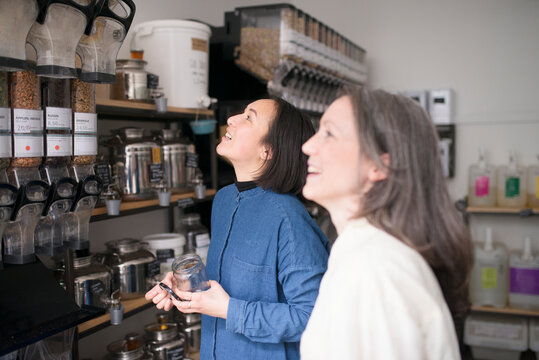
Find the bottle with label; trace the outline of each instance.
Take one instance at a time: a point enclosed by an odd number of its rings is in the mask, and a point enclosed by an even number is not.
[[[174,232],[184,235],[186,241],[184,253],[195,253],[200,256],[200,257],[205,265],[210,241],[210,237],[207,228],[200,223],[200,214],[193,213],[189,214],[180,215],[180,223]]]
[[[539,162],[538,164],[529,166],[528,169],[528,206],[535,208],[539,208]],[[537,155],[538,162],[539,160],[539,152]]]
[[[43,137],[43,115],[41,104],[40,84],[37,76],[32,71],[19,71],[10,74],[10,92],[12,111],[13,153],[13,157],[11,162],[11,166],[25,168],[36,167],[40,165],[44,154]]]
[[[485,306],[504,307],[507,302],[509,277],[508,275],[507,252],[505,248],[502,244],[494,243],[492,237],[492,229],[487,227],[485,241],[483,246],[476,244],[474,248],[474,264],[471,275],[470,286],[470,295],[472,304],[476,306]]]
[[[12,135],[11,126],[11,113],[8,80],[8,73],[0,71],[0,182],[7,182],[6,177],[5,170],[9,165],[11,160],[12,152],[11,139]]]
[[[497,190],[497,202],[498,206],[520,208],[525,206],[526,202],[526,195],[527,193],[525,172],[524,168],[518,165],[516,161],[516,157],[514,151],[510,151],[509,158],[509,164],[506,166],[500,166],[498,169]]]
[[[539,310],[539,257],[534,257],[531,250],[531,239],[529,236],[524,239],[522,254],[516,253],[511,255],[510,260],[510,282],[509,303],[511,307]]]
[[[479,162],[470,166],[469,173],[469,185],[468,202],[469,206],[476,206],[493,207],[496,203],[496,179],[494,166],[486,163],[483,148],[479,148]]]

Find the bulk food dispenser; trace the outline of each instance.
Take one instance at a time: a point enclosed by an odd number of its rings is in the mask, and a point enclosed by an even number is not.
[[[89,23],[91,23],[97,2],[97,0],[48,0],[47,5],[41,9],[25,40],[35,49],[37,58],[36,75],[47,76],[61,78],[77,78],[75,53],[77,45]]]
[[[0,5],[0,70],[9,71],[14,71],[27,69],[25,44],[27,35],[30,29],[38,16],[39,10],[46,2],[46,0],[1,0]]]
[[[86,32],[81,38],[76,50],[82,61],[82,70],[79,78],[84,81],[96,83],[114,83],[116,80],[116,59],[118,52],[129,29],[135,13],[135,4],[130,0],[104,0],[104,2],[99,10],[95,13],[93,22],[91,25],[91,30]]]

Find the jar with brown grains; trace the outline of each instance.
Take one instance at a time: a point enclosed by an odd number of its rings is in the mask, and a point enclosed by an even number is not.
[[[71,104],[70,83],[70,79],[60,79],[43,77],[41,80],[41,85],[42,101],[45,112],[45,124],[46,156],[44,162],[45,165],[56,166],[65,166],[70,163],[72,154],[72,117]]]
[[[72,160],[72,164],[77,165],[87,165],[95,163],[97,152],[97,121],[95,91],[95,84],[82,81],[75,78],[72,82],[71,96],[73,109],[73,134],[74,148]]]
[[[12,135],[11,128],[11,111],[9,103],[8,80],[8,73],[0,71],[0,170],[1,170],[9,166],[12,151],[11,146],[11,139]]]
[[[40,84],[37,76],[32,71],[22,71],[10,73],[10,92],[12,111],[13,153],[13,157],[11,162],[11,166],[16,167],[34,167],[41,164],[43,153],[43,114],[41,107]]]

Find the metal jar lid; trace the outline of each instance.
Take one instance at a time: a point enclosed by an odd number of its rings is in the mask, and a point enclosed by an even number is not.
[[[137,348],[132,350],[127,350],[127,341],[123,339],[114,342],[108,345],[107,349],[111,355],[112,359],[130,360],[139,359],[144,355],[144,351],[142,347]]]
[[[147,64],[148,63],[144,60],[134,59],[118,59],[120,60],[116,60],[116,63],[118,70],[129,69],[144,69]]]
[[[89,266],[91,263],[92,256],[85,256],[87,257],[83,257],[75,258],[73,261],[73,265],[75,269],[79,269],[80,268]]]
[[[178,327],[176,323],[156,323],[150,324],[145,326],[144,331],[145,329],[145,337],[149,340],[155,340],[160,342],[169,340],[173,339],[177,336],[178,332]]]
[[[123,254],[135,252],[140,249],[140,241],[136,239],[128,238],[124,238],[124,239],[109,241],[105,243],[107,248],[112,251],[117,251],[121,254]]]
[[[115,129],[111,131],[113,134],[121,135],[123,139],[130,139],[128,140],[137,139],[142,139],[144,135],[144,130],[143,128],[131,127],[125,127],[121,128]]]

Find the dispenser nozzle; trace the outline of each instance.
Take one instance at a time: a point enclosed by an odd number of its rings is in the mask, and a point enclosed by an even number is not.
[[[493,249],[492,233],[492,229],[491,227],[487,227],[486,229],[486,233],[484,250],[488,251],[492,251]]]

